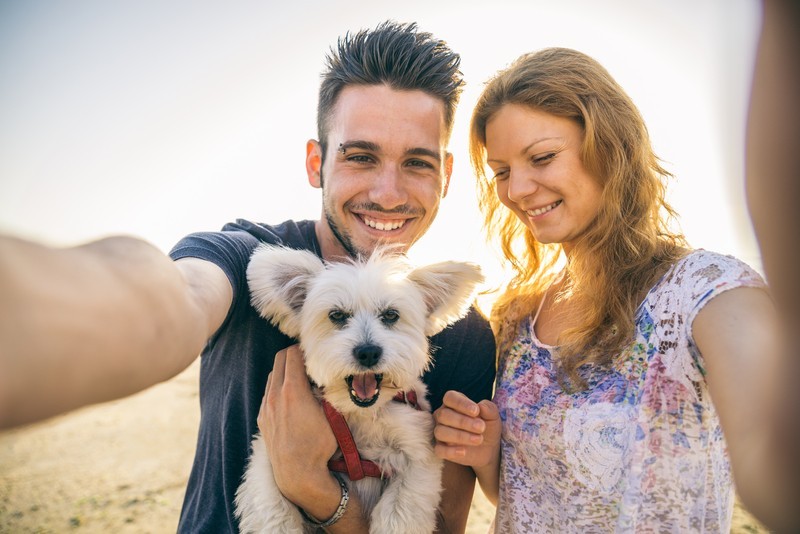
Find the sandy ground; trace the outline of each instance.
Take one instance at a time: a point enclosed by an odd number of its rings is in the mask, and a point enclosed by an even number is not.
[[[197,363],[172,380],[126,399],[89,408],[36,425],[0,433],[0,533],[60,533],[64,532],[152,534],[174,532],[193,455],[198,420],[197,381],[198,367]],[[486,533],[494,512],[493,508],[477,489],[467,530],[470,534]],[[768,532],[737,505],[732,532],[740,533]]]

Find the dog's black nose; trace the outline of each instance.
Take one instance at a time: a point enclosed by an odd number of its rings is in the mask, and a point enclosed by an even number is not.
[[[382,349],[380,346],[368,344],[357,346],[353,351],[354,355],[361,364],[366,367],[369,368],[375,365],[380,360],[382,353]]]

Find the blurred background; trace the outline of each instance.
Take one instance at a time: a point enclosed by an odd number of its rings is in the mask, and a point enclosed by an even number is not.
[[[450,147],[457,160],[450,192],[430,233],[413,252],[422,260],[471,259],[492,272],[495,258],[486,255],[466,145],[469,114],[485,79],[526,51],[552,46],[573,47],[596,57],[630,94],[645,116],[657,153],[675,177],[669,195],[681,215],[681,226],[693,245],[735,255],[761,269],[743,199],[743,147],[745,112],[760,10],[755,0],[566,0],[558,2],[527,0],[474,1],[268,2],[155,1],[109,2],[103,0],[51,1],[0,1],[0,230],[58,245],[71,244],[113,233],[137,234],[167,252],[180,237],[192,231],[217,229],[238,217],[269,223],[320,216],[320,193],[307,184],[304,167],[305,141],[316,136],[316,91],[325,53],[345,31],[371,27],[384,20],[415,21],[462,53],[466,86]]]

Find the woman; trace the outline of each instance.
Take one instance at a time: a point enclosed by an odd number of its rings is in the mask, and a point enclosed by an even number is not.
[[[744,481],[760,477],[752,461],[760,452],[758,411],[767,395],[759,381],[769,368],[774,310],[761,277],[738,259],[688,247],[683,236],[668,228],[674,212],[665,199],[665,179],[669,177],[653,152],[644,122],[631,100],[602,66],[582,53],[566,49],[549,49],[523,56],[487,84],[473,113],[469,151],[479,178],[481,203],[490,235],[497,238],[516,274],[492,310],[498,345],[498,377],[494,401],[476,405],[452,391],[435,415],[438,455],[474,468],[484,492],[497,506],[495,532],[729,531],[734,498],[730,464]]]

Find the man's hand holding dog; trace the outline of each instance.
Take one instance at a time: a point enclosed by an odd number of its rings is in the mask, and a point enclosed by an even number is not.
[[[307,512],[314,515],[313,499],[309,499],[315,490],[328,489],[321,481],[330,480],[329,498],[332,503],[328,515],[332,514],[339,501],[339,484],[328,474],[327,463],[337,449],[337,443],[319,403],[313,394],[304,368],[303,355],[297,344],[277,353],[272,371],[269,375],[264,396],[258,418],[258,424],[272,461],[276,482],[282,493],[291,501],[299,505],[308,505]],[[326,511],[322,509],[316,517],[323,517]],[[323,499],[321,505],[329,499]]]
[[[340,501],[341,490],[338,482],[329,472],[327,463],[337,450],[338,445],[320,404],[312,392],[305,369],[303,355],[298,345],[294,345],[277,353],[272,371],[269,376],[258,417],[258,425],[267,447],[277,485],[283,495],[313,517],[323,520],[333,515]],[[347,515],[335,526],[355,533],[361,527],[360,506],[352,493]]]

